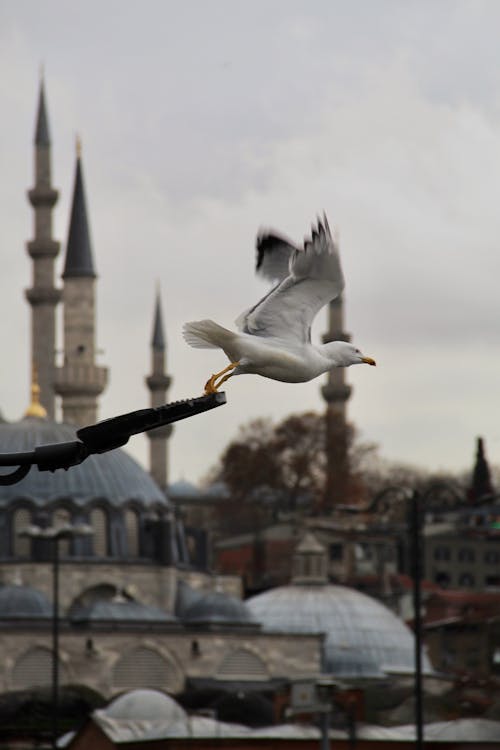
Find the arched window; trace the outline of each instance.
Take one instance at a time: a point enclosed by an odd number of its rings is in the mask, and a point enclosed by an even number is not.
[[[128,688],[128,689],[145,687],[154,688],[167,688],[171,677],[171,672],[165,659],[153,649],[145,647],[138,647],[121,657],[114,666],[113,675],[113,685],[117,688]]]
[[[20,508],[15,511],[13,516],[12,531],[12,548],[14,557],[21,557],[26,558],[30,557],[31,551],[31,540],[27,537],[20,536],[19,533],[31,524],[31,513],[28,509]]]
[[[223,679],[248,678],[255,679],[268,679],[268,674],[264,662],[252,652],[246,649],[239,649],[226,655],[221,664],[218,671],[217,676]]]
[[[13,669],[13,685],[17,688],[27,688],[37,686],[46,686],[52,684],[52,650],[42,647],[35,647],[30,649],[19,657],[16,662]],[[64,665],[59,662],[59,675],[62,683],[68,683],[67,675]]]
[[[92,527],[93,533],[92,539],[93,543],[93,552],[96,557],[106,557],[108,554],[108,521],[106,512],[100,508],[94,508],[90,514],[90,523]]]
[[[128,557],[139,557],[139,525],[137,512],[131,509],[126,509],[125,514],[126,535],[127,541],[127,553]]]
[[[56,528],[60,528],[71,524],[71,516],[68,510],[64,508],[58,508],[54,510],[52,517],[52,525]],[[68,557],[71,553],[71,539],[59,539],[58,546],[59,544],[59,555],[62,557]]]

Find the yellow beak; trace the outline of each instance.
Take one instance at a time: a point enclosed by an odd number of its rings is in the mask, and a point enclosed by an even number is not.
[[[361,361],[364,363],[374,366],[376,366],[376,361],[373,359],[369,357],[363,357]]]

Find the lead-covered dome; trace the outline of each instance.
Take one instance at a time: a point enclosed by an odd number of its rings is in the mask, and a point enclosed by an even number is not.
[[[193,625],[215,625],[250,626],[257,627],[258,623],[254,619],[245,603],[240,600],[221,592],[211,591],[196,599],[186,610],[183,616],[184,622]]]
[[[183,721],[186,717],[185,711],[175,700],[168,695],[158,690],[150,689],[136,689],[123,694],[116,698],[104,709],[98,712],[116,720],[139,720],[143,721],[152,720],[160,720],[165,722],[174,721]]]
[[[94,499],[106,500],[113,505],[119,505],[127,501],[135,500],[144,505],[168,505],[166,497],[147,472],[129,455],[120,448],[109,452],[88,457],[82,464],[72,467],[67,471],[40,472],[35,465],[25,478],[16,484],[9,486],[0,486],[0,505],[6,506],[11,500],[22,497],[40,505],[62,498],[71,498],[76,504],[83,505]],[[40,445],[76,440],[76,428],[68,424],[56,423],[46,419],[33,417],[27,417],[18,422],[12,423],[0,422],[0,453],[11,453],[29,451]],[[2,473],[9,473],[2,468]]]
[[[414,637],[412,631],[394,614],[380,602],[356,590],[343,586],[329,584],[327,579],[326,550],[311,533],[307,533],[296,549],[293,562],[294,574],[290,585],[276,588],[248,599],[246,605],[256,620],[262,624],[264,630],[283,633],[325,633],[322,671],[344,678],[380,678],[386,676],[388,672],[407,673],[414,671]],[[424,655],[423,664],[425,671],[432,671],[429,662]]]
[[[52,607],[47,598],[42,592],[29,586],[17,584],[10,585],[0,585],[0,619],[15,619],[48,618],[52,616]]]
[[[366,677],[382,677],[389,672],[412,672],[414,668],[414,637],[412,631],[386,607],[376,600],[358,591],[337,584],[283,586],[258,595],[246,601],[248,609],[267,631],[287,633],[325,633],[323,671],[345,678]],[[424,657],[425,667],[430,668],[428,662]]]
[[[148,606],[136,601],[116,598],[108,600],[102,599],[98,599],[91,603],[74,608],[71,614],[71,620],[75,623],[86,623],[104,621],[111,622],[134,622],[167,623],[176,622],[176,617],[156,607]]]

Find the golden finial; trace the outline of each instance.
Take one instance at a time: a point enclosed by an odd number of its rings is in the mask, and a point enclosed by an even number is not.
[[[36,367],[33,363],[32,372],[31,395],[31,402],[24,416],[26,417],[47,418],[47,412],[40,402],[40,394],[41,390],[38,381],[38,376]]]
[[[82,145],[81,138],[79,134],[76,134],[76,155],[78,159],[81,157],[82,149]]]

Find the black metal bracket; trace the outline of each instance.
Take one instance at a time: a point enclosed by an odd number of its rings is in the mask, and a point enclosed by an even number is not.
[[[0,485],[9,485],[17,483],[26,476],[32,466],[36,465],[40,471],[54,471],[58,469],[67,469],[83,462],[89,455],[106,452],[124,446],[131,436],[203,413],[226,403],[226,397],[224,391],[163,405],[158,407],[143,409],[120,415],[76,430],[77,440],[38,446],[31,451],[22,453],[0,454],[0,466],[18,467],[8,475],[0,475]]]

